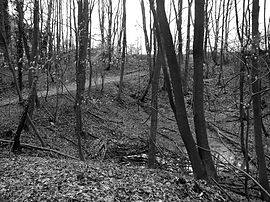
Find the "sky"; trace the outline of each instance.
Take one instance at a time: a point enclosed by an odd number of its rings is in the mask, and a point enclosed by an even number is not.
[[[127,39],[129,44],[132,44],[141,46],[143,50],[143,52],[145,52],[144,43],[144,37],[142,27],[142,20],[141,13],[140,0],[127,0]],[[259,28],[260,32],[263,32],[263,20],[264,14],[263,10],[264,6],[264,0],[260,0],[259,3],[260,3]],[[266,19],[268,19],[266,23],[268,24],[269,23],[270,11],[269,13],[270,7],[270,1],[266,0]],[[185,33],[187,21],[185,17],[183,19],[183,39],[187,38],[186,37],[186,31]],[[183,16],[187,16],[187,0],[184,0],[183,11]],[[233,27],[232,29],[230,33],[231,37],[236,37],[236,33],[235,32]],[[174,25],[175,21],[171,21],[171,26],[173,34],[176,28],[172,25]],[[235,20],[234,15],[233,13],[231,27],[235,26]],[[147,13],[148,5],[148,0],[145,0],[145,3],[146,11]],[[240,9],[241,8],[242,0],[238,0],[239,4],[238,8]],[[165,0],[165,2],[169,3],[169,0]],[[215,0],[218,1],[222,1],[220,0]],[[234,0],[231,1],[234,2]]]
[[[144,38],[142,26],[142,17],[140,3],[141,0],[126,0],[127,14],[127,41],[128,45],[137,48],[142,49],[142,52],[145,52]],[[270,0],[263,0],[259,0],[261,9],[259,18],[260,24],[259,28],[262,33],[263,29],[263,14],[264,16],[263,7],[264,1],[267,3],[266,8],[266,13],[267,25],[269,20],[270,14],[269,9],[270,11]],[[183,0],[183,17],[182,32],[183,36],[182,37],[185,42],[186,36],[187,12],[188,11],[187,6],[187,0]],[[97,9],[98,5],[95,5],[93,17],[93,33],[98,34],[100,33],[98,19]],[[237,36],[235,32],[235,22],[234,11],[233,11],[230,36],[234,38]],[[146,13],[147,19],[147,25],[149,29],[149,0],[144,0],[145,4]],[[171,23],[171,30],[173,34],[176,32],[174,17],[172,14],[170,25]],[[94,46],[101,42],[100,41],[98,36],[94,36],[95,40],[93,42]],[[167,12],[168,14],[170,9],[168,5],[172,0],[165,0]],[[121,0],[112,0],[114,7]],[[240,3],[244,0],[237,0],[239,4],[238,8],[241,9],[242,3]],[[48,0],[40,0],[46,2],[44,3],[45,9]],[[65,15],[65,5],[63,8],[63,15]],[[69,19],[64,17],[64,20],[69,21]],[[63,6],[67,0],[63,0]],[[214,0],[217,2],[221,2],[221,0]],[[193,31],[191,27],[191,36]],[[235,0],[231,0],[232,3]],[[171,10],[172,13],[175,11]],[[76,8],[75,11],[76,14]],[[193,13],[193,8],[192,11]]]

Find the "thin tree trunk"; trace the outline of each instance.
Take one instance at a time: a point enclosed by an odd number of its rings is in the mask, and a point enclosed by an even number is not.
[[[91,57],[92,43],[92,15],[95,4],[95,0],[90,0],[90,4],[89,17],[89,36],[90,36],[88,40],[88,55],[89,71],[89,83],[87,93],[88,93],[88,97],[90,97],[92,84],[93,69]]]
[[[31,88],[34,76],[35,78],[36,76],[36,71],[38,59],[38,49],[39,31],[39,0],[35,0],[34,3],[34,14],[33,21],[34,25],[33,34],[32,44],[31,61],[32,63],[28,70],[28,76],[29,88]],[[29,108],[29,112],[28,113],[30,118],[32,119],[32,117],[35,107],[35,103],[37,107],[39,107],[39,103],[37,93],[36,84],[34,90],[33,88],[34,94],[34,102],[31,102],[31,104]],[[29,124],[28,120],[27,120],[25,129],[28,130],[29,126]]]
[[[82,151],[81,136],[83,132],[82,113],[81,107],[83,98],[83,96],[85,89],[85,84],[86,62],[87,53],[88,41],[88,0],[79,0],[78,3],[78,24],[79,34],[78,38],[79,42],[78,46],[79,48],[78,55],[78,59],[76,71],[76,84],[77,88],[76,93],[75,114],[76,118],[76,124],[75,131],[77,136],[79,157],[83,162],[85,159]]]
[[[191,8],[193,0],[188,0],[188,14],[187,31],[186,47],[185,64],[184,68],[183,85],[183,91],[184,95],[188,93],[188,91],[189,85],[188,87],[189,81],[189,64],[190,46],[190,34],[191,16]]]
[[[159,84],[159,80],[161,67],[161,63],[162,53],[160,49],[158,49],[157,57],[156,58],[156,62],[154,68],[153,74],[151,102],[151,122],[150,133],[149,142],[148,161],[148,167],[151,168],[155,168],[156,156],[156,136],[157,132],[158,112],[158,98]]]
[[[106,51],[105,42],[105,4],[104,0],[99,0],[98,5],[99,3],[99,10],[98,8],[99,18],[99,22],[101,38],[102,56],[102,69],[100,69],[102,82],[101,86],[101,91],[103,91],[104,85],[104,80],[105,78],[103,66],[104,67],[106,66],[105,49]]]
[[[24,54],[23,45],[23,30],[21,26],[20,27],[21,22],[20,21],[24,19],[20,18],[18,10],[22,9],[23,5],[23,1],[17,1],[16,6],[18,14],[18,18],[17,22],[18,26],[17,39],[16,48],[17,46],[17,57],[18,75],[18,83],[20,91],[22,91],[23,87],[23,80],[22,76],[23,66],[23,52]]]
[[[140,102],[141,101],[143,102],[150,88],[153,78],[152,64],[151,55],[151,47],[149,43],[149,40],[147,32],[146,23],[145,11],[144,0],[141,0],[141,7],[142,15],[143,29],[144,33],[145,45],[147,56],[148,65],[149,73],[149,80],[147,86],[145,88],[144,92],[140,98]],[[151,30],[151,26],[150,24],[150,28]]]
[[[174,8],[174,12],[176,17],[176,21],[177,35],[178,44],[177,48],[178,52],[178,59],[179,65],[183,64],[183,55],[182,48],[183,44],[182,33],[182,16],[183,4],[183,0],[178,0],[178,8],[176,8],[175,1],[176,0],[172,0],[173,8]]]
[[[110,70],[111,66],[112,54],[112,19],[113,15],[112,6],[112,0],[108,0],[108,4],[110,4],[106,7],[108,7],[108,26],[107,43],[107,52],[108,58],[106,70],[108,70],[106,71]]]
[[[260,90],[259,65],[258,61],[259,53],[259,45],[260,35],[258,30],[259,6],[259,0],[253,0],[252,17],[252,49],[254,56],[252,59],[252,68],[251,72],[252,84],[252,91],[253,95],[252,99],[253,103],[254,128],[255,144],[255,149],[257,158],[258,166],[259,178],[259,182],[265,190],[270,191],[269,186],[265,159],[263,142],[262,141],[262,130],[261,125],[262,127],[261,118],[261,97]],[[262,199],[268,201],[270,200],[270,198],[266,195],[264,191],[261,191]]]
[[[8,67],[12,74],[16,88],[17,93],[19,98],[19,102],[22,102],[23,100],[23,99],[18,83],[16,76],[16,74],[14,68],[11,63],[8,49],[6,42],[6,39],[1,29],[0,31],[0,41],[3,42],[4,50],[4,54],[5,62],[7,63]]]
[[[20,103],[23,100],[16,75],[14,68],[12,65],[10,58],[10,56],[8,46],[8,36],[6,35],[9,35],[9,23],[6,18],[7,18],[8,14],[8,2],[0,1],[0,48],[3,49],[4,54],[4,58],[7,65],[12,74],[16,88]]]
[[[203,71],[203,63],[204,59],[203,48],[204,26],[204,0],[195,0],[195,16],[194,35],[193,50],[194,70],[194,74],[193,79],[194,83],[193,90],[193,102],[194,122],[196,137],[198,148],[199,154],[206,169],[209,178],[217,179],[217,174],[214,165],[208,141],[204,111],[204,94]]]
[[[180,69],[178,65],[176,54],[174,48],[172,37],[167,19],[165,10],[164,5],[164,0],[156,0],[157,7],[157,11],[158,15],[155,13],[154,15],[158,22],[160,27],[156,27],[161,34],[161,38],[163,41],[162,47],[166,48],[166,55],[171,77],[172,82],[172,86],[174,97],[176,109],[176,118],[177,124],[188,154],[192,167],[195,179],[207,179],[207,174],[201,160],[194,140],[191,133],[188,121],[183,92],[182,87]],[[153,4],[151,9],[155,12],[153,8],[154,8],[153,1],[150,0],[150,5]]]
[[[122,46],[121,63],[121,70],[120,74],[119,89],[117,99],[118,101],[119,99],[120,101],[122,92],[123,84],[124,71],[125,65],[126,49],[127,42],[126,39],[126,0],[123,0],[123,14],[122,23],[123,37]]]
[[[16,133],[14,137],[14,142],[11,149],[12,152],[21,152],[21,150],[20,139],[22,130],[24,129],[25,123],[29,114],[28,115],[29,110],[33,104],[31,103],[34,103],[35,94],[35,90],[38,78],[36,77],[34,77],[33,80],[32,85],[30,89],[26,105],[22,114],[22,116],[20,119],[20,121],[17,128]]]
[[[264,0],[264,20],[263,18],[264,22],[264,40],[265,50],[267,50],[269,48],[268,45],[267,28],[266,23],[266,8],[267,10],[266,4],[266,0]]]

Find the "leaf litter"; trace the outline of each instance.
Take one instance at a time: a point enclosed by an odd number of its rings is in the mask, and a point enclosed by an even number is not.
[[[226,201],[226,198],[216,189],[211,188],[203,182],[196,182],[190,179],[188,180],[176,173],[157,169],[147,169],[142,166],[123,166],[109,162],[102,162],[90,161],[84,162],[73,160],[33,157],[18,156],[10,158],[3,158],[0,160],[1,164],[0,171],[1,176],[0,183],[0,195],[9,201],[102,201],[106,202],[115,201],[212,201]]]

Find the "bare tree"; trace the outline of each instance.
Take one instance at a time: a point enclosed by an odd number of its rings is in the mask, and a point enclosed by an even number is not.
[[[252,53],[253,51],[252,64],[251,74],[252,82],[252,91],[253,95],[252,97],[254,121],[255,150],[257,158],[259,177],[259,181],[263,188],[269,192],[270,191],[267,174],[263,143],[262,140],[261,106],[260,80],[259,76],[260,70],[258,61],[259,53],[259,46],[260,36],[258,28],[259,22],[258,24],[259,14],[259,0],[253,0],[252,15]],[[261,191],[262,199],[268,201],[270,200],[269,196],[263,191]]]
[[[98,9],[99,19],[99,23],[101,38],[101,46],[102,56],[101,60],[102,64],[101,68],[105,67],[106,65],[106,57],[105,52],[106,48],[105,43],[105,3],[104,1],[106,0],[99,0],[98,3]],[[101,74],[102,84],[101,90],[102,92],[104,87],[104,83],[105,75],[103,69],[100,70]]]
[[[194,30],[193,53],[194,66],[193,87],[193,103],[194,121],[196,136],[199,154],[206,169],[209,178],[217,179],[217,175],[212,158],[208,141],[204,111],[204,92],[203,73],[203,69],[204,55],[203,50],[204,28],[204,0],[195,0],[195,19]]]
[[[141,4],[142,19],[143,27],[144,34],[145,44],[146,51],[148,59],[149,70],[149,74],[151,78],[152,71],[151,64],[151,50],[150,46],[149,39],[147,31],[146,22],[146,18],[145,11],[144,0],[141,0],[140,4]]]
[[[147,34],[146,20],[145,9],[144,2],[145,1],[141,0],[141,7],[142,15],[143,29],[144,33],[145,45],[147,56],[148,65],[149,73],[149,80],[147,86],[146,86],[143,94],[141,95],[140,100],[141,101],[143,102],[149,90],[153,79],[152,71],[152,61],[151,52],[152,47],[149,41],[148,32]],[[151,34],[151,19],[150,21],[150,36]]]
[[[30,66],[28,70],[28,76],[29,88],[33,87],[32,86],[33,79],[37,76],[37,72],[36,71],[38,64],[38,55],[39,33],[39,0],[35,0],[34,3],[34,11],[33,22],[34,26],[33,31],[32,41],[31,60]],[[35,107],[35,103],[39,108],[39,103],[37,93],[36,85],[34,85],[33,94],[33,100],[30,104],[28,113],[30,118],[31,120],[32,118]],[[29,124],[29,120],[27,120],[25,129],[28,129],[30,122]]]
[[[88,89],[87,93],[88,91],[88,96],[90,97],[92,82],[93,69],[91,57],[92,41],[92,15],[95,4],[95,0],[90,0],[89,7],[89,31],[88,48],[88,55],[89,71],[89,84]]]
[[[122,45],[121,62],[121,70],[120,74],[119,89],[117,97],[117,100],[120,100],[121,98],[122,91],[123,87],[123,81],[125,65],[126,49],[127,44],[126,33],[126,0],[123,0],[123,13],[122,24],[123,36]]]
[[[188,90],[189,76],[189,68],[190,44],[190,35],[191,17],[191,8],[193,0],[188,0],[188,13],[187,30],[186,47],[185,64],[184,68],[183,85],[183,93],[186,94],[187,94]]]
[[[18,82],[20,90],[21,91],[23,87],[23,77],[22,73],[23,69],[23,56],[24,52],[23,47],[23,34],[22,36],[23,31],[22,26],[20,26],[22,18],[20,15],[20,12],[18,12],[17,25],[18,25],[17,34],[17,41],[16,45],[17,49],[17,57],[18,75]],[[17,11],[20,10],[22,10],[23,5],[23,1],[17,1],[16,5]]]
[[[79,0],[78,3],[78,14],[79,42],[78,61],[76,67],[76,83],[77,87],[76,94],[75,113],[76,117],[76,126],[75,131],[77,136],[78,142],[78,146],[79,156],[80,160],[84,160],[84,156],[82,150],[81,140],[81,136],[83,131],[82,114],[81,107],[83,99],[83,95],[85,90],[85,82],[86,62],[88,42],[88,0]]]
[[[172,85],[176,114],[176,120],[179,131],[181,135],[187,151],[192,167],[195,179],[208,179],[206,171],[204,167],[198,151],[194,140],[192,136],[188,121],[186,108],[185,107],[184,95],[183,95],[181,79],[180,69],[178,65],[177,58],[174,47],[173,42],[172,36],[170,30],[168,21],[166,15],[164,4],[164,0],[156,0],[157,10],[158,16],[155,12],[154,16],[158,21],[159,27],[157,28],[161,34],[162,46],[166,55],[167,60],[169,68]],[[154,5],[153,2],[154,1],[150,0],[150,4]]]
[[[107,65],[106,69],[107,71],[110,70],[111,66],[112,56],[112,30],[113,14],[113,9],[112,0],[108,0],[107,9],[108,22],[107,45],[106,50],[107,48],[106,52],[107,58],[108,56],[106,67]]]
[[[182,16],[183,4],[183,0],[178,0],[178,5],[176,8],[175,1],[176,0],[172,0],[172,2],[176,18],[176,23],[177,33],[178,31],[177,35],[178,39],[177,37],[178,48],[177,46],[178,54],[178,60],[179,64],[183,64],[183,55],[182,48],[183,44],[182,33]],[[177,11],[178,9],[178,13]]]
[[[17,93],[19,98],[19,102],[23,100],[19,86],[16,76],[16,73],[13,66],[11,62],[10,55],[9,51],[8,46],[10,35],[10,25],[8,17],[8,1],[0,1],[0,48],[3,50],[4,54],[5,63],[6,63],[8,67],[12,74],[16,88]]]
[[[162,63],[161,61],[163,56],[162,55],[161,46],[159,49],[158,47],[158,52],[156,58],[155,66],[153,68],[153,76],[151,98],[151,123],[149,141],[148,161],[148,167],[151,168],[155,168],[156,154],[156,136],[157,132],[158,114],[158,104],[159,80],[161,67]]]

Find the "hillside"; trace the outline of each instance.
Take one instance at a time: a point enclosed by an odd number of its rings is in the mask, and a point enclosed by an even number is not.
[[[150,108],[148,96],[144,103],[137,100],[148,80],[145,69],[141,67],[134,61],[130,61],[125,78],[123,95],[121,101],[115,100],[118,90],[117,70],[111,72],[106,76],[104,92],[100,92],[100,86],[97,82],[92,90],[91,97],[85,97],[85,102],[83,106],[83,119],[84,133],[82,141],[86,162],[82,162],[78,160],[76,136],[74,131],[75,119],[73,107],[74,103],[73,98],[75,92],[74,83],[67,83],[62,94],[57,94],[52,88],[46,101],[41,89],[39,93],[41,105],[34,113],[33,120],[39,134],[47,145],[46,149],[42,148],[32,129],[28,132],[24,131],[22,136],[23,154],[10,154],[10,146],[13,135],[6,131],[15,131],[19,121],[22,107],[16,103],[16,99],[10,91],[10,99],[2,98],[0,120],[0,139],[0,172],[1,176],[0,185],[0,196],[8,201],[226,201],[230,200],[239,201],[246,201],[239,194],[243,193],[241,182],[243,180],[243,176],[236,166],[240,163],[237,159],[237,149],[239,145],[233,145],[236,140],[234,136],[221,137],[226,133],[214,124],[223,119],[225,111],[217,116],[209,110],[207,111],[210,146],[213,150],[218,171],[221,180],[207,185],[203,182],[193,181],[190,165],[170,107],[168,103],[166,92],[161,89],[159,96],[159,125],[157,141],[158,155],[157,162],[158,168],[154,170],[146,169],[148,144],[147,144],[150,122]],[[186,100],[192,131],[192,116],[191,95],[187,95]],[[258,197],[256,189],[252,191],[251,197]],[[57,114],[57,120],[52,122],[53,114]],[[58,108],[54,107],[58,98]],[[236,176],[239,180],[235,181]]]

